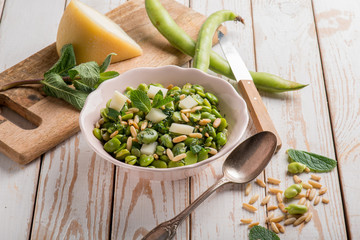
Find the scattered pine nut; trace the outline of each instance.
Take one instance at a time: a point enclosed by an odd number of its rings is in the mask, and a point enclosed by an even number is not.
[[[126,125],[129,124],[125,121],[121,121],[121,125]]]
[[[311,189],[307,189],[306,194],[306,198],[308,198],[310,193]]]
[[[308,199],[305,204],[305,205],[308,209],[310,206],[310,201]]]
[[[207,132],[203,135],[208,138],[209,136],[209,134]]]
[[[304,197],[306,198],[306,194],[301,193],[297,195],[293,198],[296,199],[300,199]]]
[[[183,109],[179,112],[183,113],[187,113],[191,112],[191,109]]]
[[[287,213],[287,209],[286,211],[284,203],[279,203],[278,206],[280,210],[284,213]]]
[[[147,120],[143,121],[143,123],[141,125],[140,129],[142,130],[146,129],[146,128],[148,124]]]
[[[180,95],[180,100],[183,100],[186,96],[187,95],[184,94]]]
[[[176,162],[181,160],[185,158],[186,157],[186,153],[183,153],[178,155],[174,157],[173,157],[172,161]]]
[[[152,127],[152,123],[150,122],[149,122],[147,127],[151,128]]]
[[[284,225],[289,225],[294,223],[297,219],[294,217],[290,218],[289,218],[285,220]]]
[[[272,205],[267,207],[267,211],[270,211],[275,210],[279,207],[275,205]]]
[[[285,230],[284,226],[280,225],[282,224],[276,223],[276,226],[281,233],[284,233],[285,231]]]
[[[278,185],[282,182],[278,179],[270,177],[268,177],[267,180],[268,183]]]
[[[130,131],[133,138],[136,138],[137,136],[137,132],[134,126],[130,126]]]
[[[318,205],[318,204],[320,201],[320,196],[316,196],[316,197],[313,204],[314,204],[314,206]]]
[[[159,159],[159,157],[155,152],[153,155],[154,159]]]
[[[172,84],[171,84],[167,86],[167,89],[170,90],[175,86]]]
[[[247,203],[243,203],[242,206],[245,210],[252,212],[256,212],[257,210],[257,208]]]
[[[181,117],[185,122],[189,122],[189,120],[187,116],[183,113],[181,113]]]
[[[188,135],[190,136],[188,137],[197,138],[202,138],[202,134],[200,133],[192,133]]]
[[[245,196],[248,196],[250,194],[252,186],[251,187],[251,183],[248,183],[246,186],[245,192]]]
[[[284,221],[285,215],[279,215],[281,216],[274,217],[269,221],[277,223],[282,221],[283,219]]]
[[[220,118],[216,118],[213,123],[213,127],[216,128],[218,128],[221,122],[221,119]]]
[[[166,151],[167,155],[168,156],[170,160],[173,160],[174,156],[172,151],[169,147]]]
[[[132,147],[132,137],[128,137],[126,145],[127,150],[130,151]]]
[[[95,123],[95,128],[100,128],[100,126],[99,121]]]
[[[316,189],[312,189],[310,192],[308,199],[311,201],[313,200],[316,194]]]
[[[212,121],[209,119],[201,119],[199,122],[199,124],[203,126],[206,125]]]
[[[187,139],[187,136],[186,135],[183,135],[173,138],[173,142],[176,143],[182,142],[183,141]]]
[[[253,195],[249,201],[249,205],[250,203],[251,205],[255,203],[258,199],[259,198],[259,194],[254,194],[256,195]]]
[[[241,223],[244,224],[250,224],[252,221],[252,219],[240,219]]]
[[[282,203],[283,202],[282,195],[281,193],[277,193],[276,196],[278,203]]]
[[[282,194],[284,192],[280,189],[273,188],[269,188],[269,193],[275,194],[280,193]]]
[[[314,213],[310,212],[306,215],[305,222],[308,223],[312,218],[313,214]]]
[[[308,183],[312,185],[314,188],[321,189],[322,185],[320,183],[310,180],[308,180]]]
[[[250,229],[251,228],[254,226],[259,225],[259,222],[256,222],[249,224],[248,228]]]
[[[311,177],[311,179],[318,181],[322,180],[321,179],[321,176],[314,174],[312,174]]]
[[[293,178],[295,183],[298,184],[302,182],[302,180],[296,175],[294,175]]]
[[[322,197],[322,201],[324,204],[328,204],[330,200],[328,198]]]
[[[279,230],[274,222],[271,222],[271,225],[270,225],[272,229],[275,233],[279,233]]]
[[[191,113],[193,113],[197,111],[202,109],[202,106],[196,106],[191,109]]]
[[[313,187],[313,186],[305,182],[303,182],[302,185],[304,189],[312,189]]]
[[[304,198],[301,198],[298,202],[299,205],[304,205],[306,201],[306,198],[302,197]]]
[[[270,222],[271,220],[274,216],[274,212],[270,212],[268,215],[268,217],[267,217],[265,222]]]
[[[327,190],[327,187],[323,187],[319,190],[318,194],[321,195],[325,194]]]
[[[305,221],[305,220],[307,216],[305,215],[304,215],[300,217],[292,224],[295,226],[299,225],[300,224],[304,221]]]
[[[98,123],[101,125],[105,122],[104,118],[100,118],[102,119],[99,119]],[[121,115],[119,115],[119,119],[121,122]]]
[[[138,115],[135,115],[134,119],[134,123],[137,124],[138,124],[140,120]]]
[[[305,169],[306,174],[307,173],[311,172],[310,171],[310,170],[307,166]]]
[[[110,138],[112,138],[116,136],[119,132],[118,130],[114,131],[110,136]]]
[[[259,186],[265,188],[266,186],[263,180],[257,178],[255,181]]]
[[[213,155],[217,154],[217,150],[213,148],[209,147],[205,148],[210,150],[209,153],[209,154]]]
[[[286,216],[287,219],[292,218],[298,219],[297,218],[301,215],[296,215],[288,214]]]
[[[262,206],[268,203],[270,199],[271,195],[269,195],[265,196],[265,197],[261,202],[261,204]]]

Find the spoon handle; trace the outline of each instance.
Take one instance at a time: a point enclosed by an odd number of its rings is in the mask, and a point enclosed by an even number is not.
[[[150,240],[171,239],[175,236],[177,228],[190,214],[194,209],[198,206],[217,189],[225,184],[230,182],[231,181],[224,176],[220,179],[213,185],[209,188],[202,194],[193,202],[186,208],[180,213],[172,219],[162,223],[150,231],[143,239],[144,240]]]

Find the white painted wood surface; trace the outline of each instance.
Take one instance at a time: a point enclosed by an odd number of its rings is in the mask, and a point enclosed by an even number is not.
[[[360,198],[360,187],[358,177],[359,173],[360,141],[360,121],[359,117],[360,103],[360,62],[358,59],[360,52],[360,18],[359,14],[360,10],[360,3],[357,1],[325,1],[322,0],[313,2],[314,11],[318,34],[323,67],[331,118],[337,157],[344,198],[343,200],[348,222],[349,236],[353,239],[358,239],[360,235],[360,208],[358,201]]]
[[[245,18],[246,25],[227,23],[230,37],[242,56],[249,69],[270,72],[299,82],[310,83],[309,87],[297,92],[280,94],[261,93],[276,126],[283,141],[283,147],[260,177],[275,177],[282,180],[281,189],[293,183],[290,175],[286,175],[287,157],[284,151],[288,148],[303,149],[336,158],[340,162],[339,171],[342,184],[341,189],[337,170],[323,174],[321,182],[329,188],[327,195],[331,200],[328,205],[320,204],[313,208],[314,218],[310,223],[296,228],[287,226],[285,235],[279,235],[285,239],[343,239],[347,238],[341,194],[342,188],[349,232],[348,236],[356,239],[360,237],[358,226],[360,221],[356,199],[360,197],[356,177],[360,162],[355,159],[360,155],[359,144],[360,134],[358,114],[359,110],[359,53],[359,25],[360,4],[354,1],[340,2],[335,1],[285,0],[272,1],[268,0],[225,0],[220,2],[201,0],[179,1],[206,15],[221,9],[232,9]],[[89,149],[80,133],[45,154],[42,163],[39,159],[28,165],[20,166],[0,154],[0,239],[139,239],[155,225],[171,218],[182,210],[221,176],[221,161],[215,162],[212,167],[192,178],[171,182],[146,181],[131,177],[98,157]],[[4,70],[56,40],[57,25],[66,4],[66,0],[40,1],[0,0],[0,51],[0,71]],[[178,230],[177,239],[247,239],[248,230],[246,225],[240,225],[240,218],[252,218],[264,226],[265,209],[261,206],[256,214],[248,213],[240,205],[257,192],[263,198],[265,191],[253,183],[251,195],[245,198],[243,186],[228,186],[213,195],[193,213],[190,221],[184,223]],[[83,1],[102,12],[106,12],[119,5],[123,0],[109,1],[88,0]],[[246,136],[252,135],[255,131],[250,122]],[[301,174],[301,178],[308,180],[309,174]],[[315,30],[315,21],[317,25],[318,35]],[[316,15],[314,20],[312,4]],[[276,203],[274,196],[270,203]]]

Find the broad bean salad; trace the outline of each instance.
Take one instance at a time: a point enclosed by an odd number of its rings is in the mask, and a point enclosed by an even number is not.
[[[227,142],[227,121],[221,114],[217,107],[219,99],[213,94],[205,91],[203,86],[187,84],[182,87],[170,85],[166,88],[160,84],[141,84],[135,89],[131,87],[127,88],[125,94],[115,91],[113,96],[107,103],[106,108],[101,109],[100,113],[101,117],[93,130],[94,136],[102,142],[105,150],[115,158],[128,164],[154,168],[170,168],[193,164],[204,160],[217,153]]]

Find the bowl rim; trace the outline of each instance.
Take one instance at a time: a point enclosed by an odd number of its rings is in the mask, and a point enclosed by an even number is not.
[[[101,157],[111,162],[116,166],[147,172],[169,173],[177,171],[197,168],[207,164],[220,158],[232,152],[237,145],[241,143],[241,139],[244,134],[249,122],[249,116],[246,102],[228,81],[213,75],[208,74],[198,69],[192,68],[185,68],[174,65],[165,65],[167,66],[151,67],[142,67],[134,68],[122,73],[117,77],[104,81],[96,90],[90,93],[86,99],[85,103],[80,113],[79,119],[79,123],[81,132],[84,136],[87,143],[93,151]],[[98,151],[96,146],[94,146],[88,138],[90,134],[90,136],[95,137],[91,130],[91,134],[85,131],[85,127],[83,123],[85,121],[84,116],[87,108],[91,99],[101,92],[102,89],[116,81],[119,77],[123,78],[131,74],[136,71],[143,70],[162,70],[165,69],[175,69],[175,71],[192,71],[197,74],[203,75],[208,78],[212,79],[212,81],[220,81],[225,84],[231,87],[232,95],[235,95],[238,99],[243,105],[242,113],[245,117],[244,125],[241,130],[237,135],[236,140],[229,146],[229,150],[226,152],[220,151],[216,154],[203,161],[192,164],[179,167],[169,168],[149,168],[140,166],[132,165],[127,164],[112,157],[110,154],[101,152]]]

